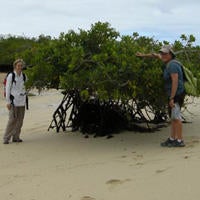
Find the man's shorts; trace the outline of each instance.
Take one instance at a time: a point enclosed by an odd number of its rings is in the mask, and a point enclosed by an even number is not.
[[[175,106],[172,108],[169,106],[168,111],[169,109],[169,115],[172,120],[182,120],[181,109],[182,105],[183,106],[185,95],[185,93],[182,93],[182,94],[175,96],[174,101]]]
[[[171,117],[170,115],[171,119],[172,120],[181,120],[182,122],[181,110],[180,105],[177,103],[176,102],[173,108],[171,108]]]

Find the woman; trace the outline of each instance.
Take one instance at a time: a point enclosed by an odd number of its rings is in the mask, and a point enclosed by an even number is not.
[[[139,57],[149,57],[161,59],[165,65],[163,75],[165,83],[165,88],[168,96],[169,104],[169,114],[171,118],[171,134],[169,138],[164,142],[161,143],[161,146],[166,147],[184,147],[185,145],[183,140],[182,131],[182,125],[181,108],[183,104],[185,95],[184,84],[182,66],[175,59],[175,54],[170,45],[165,45],[160,49],[159,54],[152,53],[154,54],[147,54],[137,53],[138,58]]]
[[[22,142],[22,140],[20,137],[21,130],[23,123],[25,111],[26,96],[25,85],[24,85],[26,78],[24,74],[22,72],[24,64],[23,60],[22,59],[18,59],[13,63],[14,71],[7,76],[6,87],[6,100],[7,104],[6,106],[9,111],[9,118],[7,126],[5,132],[3,140],[4,140],[3,144],[9,144],[9,142],[12,136],[12,142]]]

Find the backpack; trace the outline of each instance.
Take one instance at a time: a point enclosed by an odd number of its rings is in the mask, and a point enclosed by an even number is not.
[[[170,66],[168,65],[172,62],[174,62],[180,65],[183,73],[183,79],[184,83],[185,93],[190,96],[197,96],[195,97],[199,96],[198,88],[197,79],[193,74],[192,71],[191,71],[181,63],[180,62],[176,60],[174,60],[170,61],[167,65],[168,68]]]
[[[4,79],[3,83],[4,87],[4,99],[6,96],[6,88],[7,78],[9,74],[12,74],[12,78],[11,87],[12,85],[12,84],[16,82],[15,79],[15,73],[14,72],[11,72],[7,73],[7,74]],[[26,107],[28,111],[28,97],[26,94]],[[23,73],[22,72],[23,77],[23,81],[26,82],[26,75]],[[13,103],[14,98],[11,94],[10,98],[12,103]]]

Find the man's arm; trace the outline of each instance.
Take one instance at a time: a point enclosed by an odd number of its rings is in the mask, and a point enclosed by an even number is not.
[[[161,59],[161,58],[160,54],[154,53],[150,53],[146,54],[138,52],[139,53],[136,53],[137,58],[138,57],[142,57],[151,58]]]

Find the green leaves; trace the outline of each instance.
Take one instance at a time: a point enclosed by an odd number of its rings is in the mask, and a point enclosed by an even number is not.
[[[139,58],[135,56],[137,52],[148,53],[154,53],[158,52],[161,46],[170,42],[166,41],[158,41],[151,37],[140,36],[136,31],[131,35],[125,35],[121,36],[108,22],[104,23],[98,22],[91,25],[90,30],[85,30],[81,29],[77,32],[71,30],[66,33],[61,33],[58,39],[42,35],[38,39],[19,38],[13,37],[7,38],[1,38],[0,47],[0,54],[1,62],[12,63],[14,57],[22,57],[26,62],[28,66],[27,74],[29,79],[27,84],[28,88],[35,87],[40,90],[44,88],[60,88],[64,90],[79,89],[82,99],[86,99],[90,97],[90,92],[95,92],[101,100],[105,100],[109,99],[126,101],[133,100],[140,103],[141,107],[150,106],[153,111],[162,109],[166,101],[164,90],[162,74],[162,63],[157,60]],[[192,45],[195,41],[195,37],[192,35],[187,36],[183,34],[180,38],[174,42],[174,49],[179,60],[193,72],[197,78],[197,87],[200,92],[200,62],[199,57],[200,47]]]
[[[187,67],[183,66],[184,72],[187,79],[187,80],[184,84],[187,96],[188,95],[195,96],[199,96],[200,93],[198,93],[198,82],[196,76],[195,78],[193,74]]]

